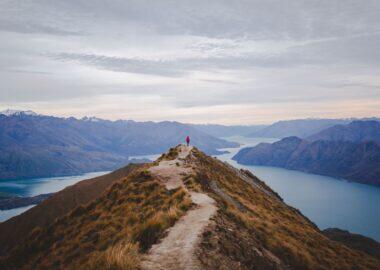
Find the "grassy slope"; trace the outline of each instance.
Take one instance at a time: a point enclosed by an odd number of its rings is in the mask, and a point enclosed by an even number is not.
[[[201,184],[202,188],[215,198],[218,203],[220,209],[215,219],[215,224],[204,233],[200,258],[207,269],[229,269],[237,268],[246,269],[271,269],[275,268],[284,269],[288,267],[292,269],[380,269],[380,261],[364,253],[350,249],[339,243],[330,240],[322,234],[320,230],[297,210],[286,205],[274,193],[270,197],[263,191],[244,182],[236,173],[244,174],[249,177],[265,190],[271,192],[269,188],[265,186],[251,175],[230,168],[221,162],[195,150],[197,174],[196,181]],[[233,203],[217,195],[210,185],[213,180],[224,193],[236,203]],[[211,255],[204,257],[205,253]]]
[[[131,175],[119,182],[114,184],[104,195],[88,204],[78,207],[46,228],[34,230],[25,241],[25,245],[20,246],[11,252],[10,256],[0,261],[0,269],[134,269],[138,266],[139,254],[145,251],[162,236],[165,230],[174,224],[177,219],[191,206],[191,201],[186,192],[181,188],[168,191],[146,171],[142,170]]]
[[[324,235],[331,239],[335,241],[340,242],[350,248],[360,250],[375,257],[380,260],[380,243],[379,243],[372,239],[358,234],[351,233],[347,231],[334,228],[330,228],[323,231]]]
[[[7,250],[11,249],[16,245],[23,242],[26,236],[37,226],[44,227],[50,224],[58,217],[62,216],[81,204],[85,204],[98,197],[109,187],[115,182],[127,176],[143,165],[135,165],[131,164],[108,174],[91,179],[81,181],[58,192],[40,204],[24,213],[0,224],[0,255],[5,254]]]

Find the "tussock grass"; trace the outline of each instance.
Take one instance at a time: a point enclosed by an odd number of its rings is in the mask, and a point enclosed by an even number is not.
[[[8,257],[0,260],[0,269],[81,269],[132,269],[137,269],[140,255],[145,252],[164,235],[165,231],[171,226],[191,207],[191,200],[188,194],[182,187],[169,191],[150,175],[149,171],[143,168],[109,188],[102,196],[89,204],[80,206],[65,216],[57,220],[49,227],[36,229],[25,241],[25,245],[15,248]]]
[[[140,257],[138,244],[130,243],[125,243],[123,242],[111,247],[110,247],[103,252],[96,252],[92,255],[90,257],[87,264],[79,267],[79,270],[135,270],[139,269],[140,261]]]
[[[165,211],[160,211],[150,218],[150,219],[143,223],[134,236],[134,240],[140,244],[141,250],[142,252],[146,252],[150,247],[160,239],[165,229],[173,226],[182,214],[184,210],[185,212],[191,204],[191,202],[187,197],[185,204],[177,204],[171,207]],[[176,195],[177,202],[179,197],[181,201],[185,195],[185,194],[181,192]]]
[[[173,160],[177,158],[179,154],[178,149],[179,145],[177,146],[172,148],[171,147],[167,153],[163,153],[157,160],[157,161],[168,160]]]
[[[198,192],[202,191],[202,188],[200,184],[196,180],[194,175],[185,175],[183,179],[183,183],[184,183],[187,189],[193,191]]]

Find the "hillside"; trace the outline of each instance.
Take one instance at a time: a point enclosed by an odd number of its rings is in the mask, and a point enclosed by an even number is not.
[[[21,215],[12,218],[4,222],[0,223],[0,242],[2,243],[0,246],[0,255],[11,249],[16,245],[22,243],[27,235],[36,227],[45,227],[52,223],[57,218],[66,214],[75,208],[82,204],[86,204],[100,196],[103,192],[115,182],[127,176],[132,172],[143,165],[137,165],[131,164],[108,174],[91,179],[81,181],[58,192],[38,205],[29,210]]]
[[[279,138],[283,138],[291,136],[296,136],[302,138],[304,138],[323,130],[330,127],[340,124],[347,124],[351,122],[351,120],[339,119],[298,119],[296,120],[278,121],[271,125],[255,132],[253,132],[247,135],[249,137],[260,137]]]
[[[323,230],[324,235],[331,239],[342,243],[350,248],[360,250],[380,260],[380,244],[372,239],[358,234],[354,234],[347,231],[336,228],[331,228]]]
[[[172,149],[155,162],[141,166],[115,183],[97,198],[76,208],[67,214],[64,214],[44,227],[34,229],[24,241],[0,260],[0,269],[165,269],[169,270],[194,269],[380,269],[380,261],[364,252],[358,251],[325,237],[320,230],[297,210],[286,205],[281,198],[261,181],[247,171],[239,170],[206,155],[195,148],[180,146]]]
[[[380,145],[375,142],[364,142],[358,143],[346,141],[319,141],[311,142],[295,137],[288,137],[272,144],[264,143],[258,145],[254,147],[245,148],[239,151],[233,158],[239,163],[247,165],[259,165],[280,167],[342,178],[353,181],[367,184],[380,185]]]
[[[40,203],[44,200],[52,195],[54,193],[48,193],[46,194],[42,194],[30,197],[26,197],[14,196],[7,194],[7,197],[2,198],[0,195],[0,210],[5,210],[22,207],[30,205],[35,205]]]
[[[380,142],[380,122],[373,120],[371,121],[354,121],[349,124],[345,125],[337,125],[326,129],[319,132],[308,137],[307,140],[312,141],[322,140],[333,141],[349,141],[356,142],[373,141]]]
[[[157,154],[161,153],[171,146],[182,142],[185,136],[189,135],[195,145],[207,153],[216,154],[219,148],[234,147],[238,144],[213,137],[190,126],[175,122],[158,122],[110,121],[94,118],[84,118],[80,120],[73,118],[61,118],[38,115],[28,112],[18,112],[11,114],[8,111],[7,115],[0,113],[0,179],[8,179],[42,177],[79,174],[84,172],[112,170],[127,164],[130,156],[136,155]]]

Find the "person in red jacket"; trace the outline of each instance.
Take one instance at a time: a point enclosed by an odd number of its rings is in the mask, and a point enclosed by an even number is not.
[[[188,147],[190,143],[190,138],[188,135],[186,138],[186,143]]]

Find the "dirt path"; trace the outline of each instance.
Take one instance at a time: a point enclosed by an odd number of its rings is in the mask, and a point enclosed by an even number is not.
[[[189,147],[181,145],[179,150],[180,150],[179,154],[177,158],[173,160],[166,160],[160,161],[159,165],[150,168],[150,172],[164,183],[167,189],[173,189],[183,185],[182,180],[183,176],[187,174],[191,174],[192,170],[191,168],[186,167],[184,160],[190,152],[192,148],[191,146]]]
[[[196,248],[199,243],[201,235],[204,229],[209,223],[210,219],[216,212],[217,208],[215,205],[215,201],[206,194],[194,192],[189,192],[192,200],[196,207],[185,214],[173,227],[169,229],[168,235],[159,243],[153,246],[142,262],[142,269],[145,270],[186,270],[201,269],[199,262],[196,257],[195,252]],[[179,156],[176,160],[170,161],[161,161],[159,165],[151,168],[151,172],[163,180],[166,180],[165,184],[168,189],[174,188],[183,185],[182,180],[183,174],[187,174],[192,172],[190,168],[186,168],[183,160],[190,153],[191,147],[182,146]]]

